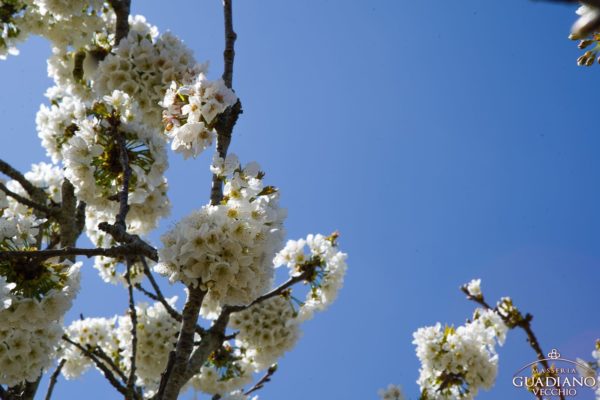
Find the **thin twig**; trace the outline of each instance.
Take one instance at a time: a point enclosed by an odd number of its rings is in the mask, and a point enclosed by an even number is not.
[[[0,172],[19,182],[32,199],[36,199],[40,197],[46,197],[45,193],[42,189],[35,186],[25,178],[25,176],[6,162],[0,159]]]
[[[62,369],[66,362],[66,359],[61,359],[57,366],[57,367],[50,377],[47,392],[45,398],[45,400],[50,400],[59,375],[60,374]]]
[[[103,373],[106,378],[109,382],[116,390],[127,398],[128,394],[127,390],[123,384],[118,381],[111,370],[101,361],[97,357],[96,355],[86,348],[80,344],[72,340],[68,336],[64,335],[62,339],[79,349],[86,356],[91,359],[94,363]]]
[[[133,288],[131,281],[131,259],[126,259],[126,280],[128,289],[129,305],[129,312],[132,326],[131,331],[132,339],[131,344],[132,350],[130,362],[130,372],[127,381],[127,389],[131,397],[134,397],[135,384],[136,362],[138,337],[137,339],[137,312],[134,299]]]
[[[287,289],[295,284],[305,280],[313,274],[313,270],[309,269],[297,276],[291,278],[287,281],[278,287],[263,295],[259,297],[250,303],[246,305],[236,306],[225,306],[222,313],[226,313],[230,314],[235,312],[239,312],[247,309],[257,304],[276,296],[281,294]]]
[[[107,363],[114,371],[123,382],[126,382],[127,378],[124,373],[119,366],[116,365],[116,364],[102,348],[97,346],[93,349],[92,353],[98,357],[101,360]]]
[[[243,394],[247,396],[254,392],[259,390],[263,388],[266,383],[271,381],[271,378],[277,370],[277,364],[275,364],[270,367],[269,368],[266,373],[254,386]]]
[[[136,285],[137,288],[149,297],[161,303],[167,311],[171,317],[180,322],[181,322],[181,314],[176,311],[168,302],[163,294],[150,269],[147,262],[143,256],[140,259],[142,263],[144,269],[144,273],[148,279],[155,293],[153,294],[146,290],[141,287],[141,285]]]
[[[224,71],[222,75],[222,79],[228,88],[232,89],[234,61],[235,57],[235,43],[237,36],[233,28],[233,19],[232,0],[223,0],[224,20],[225,48],[223,53],[224,63]],[[220,116],[216,124],[215,128],[217,132],[217,152],[221,158],[225,159],[230,143],[233,130],[239,116],[242,112],[241,102],[238,100],[234,105],[226,109]],[[213,175],[211,190],[211,204],[216,205],[220,203],[223,197],[222,188],[222,180],[217,175]]]
[[[43,213],[47,216],[54,216],[57,214],[58,210],[47,207],[46,206],[33,201],[10,190],[4,184],[0,182],[0,190],[4,192],[6,195],[11,197],[28,207],[29,207]]]
[[[147,243],[138,236],[127,233],[125,228],[119,225],[115,225],[105,222],[101,222],[98,226],[99,229],[110,234],[117,242],[126,244],[132,249],[132,255],[142,255],[154,261],[158,261],[158,254],[156,249]]]
[[[235,57],[235,47],[234,47],[237,36],[233,28],[233,19],[232,0],[223,0],[224,16],[225,40],[225,48],[223,56],[224,58],[224,71],[222,77],[226,86],[232,89],[234,59]]]

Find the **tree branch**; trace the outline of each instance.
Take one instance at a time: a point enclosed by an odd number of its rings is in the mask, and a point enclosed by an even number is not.
[[[224,71],[222,75],[222,79],[228,88],[232,89],[234,60],[235,58],[235,43],[237,36],[233,28],[233,21],[232,0],[223,0],[224,17],[225,49],[223,53],[224,61]],[[230,143],[233,130],[239,116],[242,112],[241,102],[238,100],[234,105],[228,108],[221,114],[215,126],[217,133],[217,152],[221,158],[225,159]],[[217,175],[213,175],[211,190],[211,204],[216,205],[220,203],[223,197],[222,190],[222,181]]]
[[[309,278],[313,273],[313,269],[305,270],[302,274],[291,278],[287,281],[278,287],[263,295],[259,297],[250,303],[246,305],[238,306],[225,306],[222,313],[226,313],[230,314],[235,312],[239,312],[247,309],[255,305],[278,295],[281,295],[285,290],[289,288],[295,284],[305,280]]]
[[[165,380],[164,388],[164,392],[160,398],[162,400],[176,400],[183,385],[187,382],[186,373],[188,370],[188,362],[194,346],[194,337],[200,308],[206,292],[198,288],[188,287],[189,294],[182,313],[182,323],[179,336],[176,347],[174,359],[170,373],[163,376],[161,382],[161,386],[163,385],[162,381]]]
[[[150,292],[145,289],[139,284],[135,285],[137,289],[141,291],[149,297],[154,300],[160,302],[167,311],[171,317],[177,321],[181,322],[182,318],[181,314],[174,309],[167,301],[153,275],[144,257],[143,256],[139,258],[143,265],[144,273],[148,279],[154,291],[154,294]]]
[[[128,35],[129,29],[128,16],[129,18],[131,0],[108,0],[115,13],[117,18],[116,20],[115,35],[115,45],[118,45],[120,41]]]
[[[70,247],[74,246],[81,232],[78,228],[76,218],[73,217],[77,215],[77,200],[75,194],[74,187],[69,180],[65,178],[63,181],[61,189],[61,208],[59,217],[60,233],[60,242],[62,247]],[[67,256],[71,261],[75,261],[75,257],[71,256]]]
[[[137,346],[138,341],[137,334],[137,309],[136,311],[133,291],[133,287],[131,281],[131,259],[126,259],[126,280],[128,289],[129,307],[129,312],[132,325],[131,330],[132,339],[131,343],[132,351],[130,362],[130,372],[127,381],[127,390],[130,396],[133,398],[135,390]]]
[[[92,360],[97,367],[101,370],[109,382],[116,390],[127,398],[128,393],[126,389],[121,382],[118,381],[110,369],[103,363],[97,358],[95,354],[80,344],[70,339],[67,335],[63,335],[63,340],[64,340],[79,349],[85,355]]]
[[[122,187],[119,193],[119,211],[115,220],[115,225],[120,226],[125,230],[126,224],[126,217],[129,210],[128,199],[130,182],[132,171],[129,160],[124,136],[120,134],[116,128],[113,131],[114,138],[117,142],[119,151],[119,160],[121,165],[123,182],[122,183]]]
[[[0,252],[0,260],[10,260],[17,259],[38,260],[36,261],[57,257],[85,256],[89,258],[91,257],[98,256],[113,257],[111,258],[133,256],[137,255],[138,248],[134,245],[130,244],[123,245],[109,248],[96,248],[92,249],[82,248],[67,247],[59,249],[51,249],[36,251],[6,251]]]
[[[124,227],[117,225],[113,225],[106,222],[103,222],[98,225],[99,229],[110,234],[117,242],[127,245],[138,255],[142,255],[154,261],[158,261],[158,254],[156,249],[147,243],[138,236],[127,233]]]
[[[59,375],[62,369],[66,362],[66,360],[65,359],[61,359],[57,367],[50,377],[49,383],[47,391],[45,398],[45,400],[50,400]]]
[[[33,199],[37,202],[44,203],[39,201],[40,198],[45,199],[46,195],[43,189],[37,187],[27,180],[24,175],[10,165],[4,161],[0,159],[0,172],[19,182],[24,189],[29,195]]]
[[[46,214],[46,216],[54,216],[58,213],[57,209],[46,207],[46,206],[33,201],[14,192],[7,188],[4,184],[0,182],[0,190],[4,192],[8,196],[13,198],[24,205],[40,212]]]
[[[277,370],[277,364],[273,364],[267,371],[267,373],[250,389],[243,394],[247,396],[254,392],[259,390],[263,388],[266,383],[270,382],[271,378]]]

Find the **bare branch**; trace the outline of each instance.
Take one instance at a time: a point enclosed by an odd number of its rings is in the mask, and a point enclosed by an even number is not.
[[[147,243],[138,236],[127,233],[124,227],[117,225],[113,225],[106,222],[103,222],[98,225],[99,229],[110,234],[117,242],[127,244],[135,255],[142,255],[154,261],[158,261],[158,254],[156,249]]]
[[[247,305],[237,306],[228,306],[224,307],[223,312],[230,314],[235,312],[239,312],[247,309],[257,304],[276,296],[281,295],[284,291],[297,283],[301,282],[305,280],[313,274],[313,269],[308,269],[301,274],[297,276],[291,278],[287,281],[278,287],[263,295],[259,297]]]
[[[129,29],[128,16],[129,18],[131,0],[109,0],[109,2],[115,12],[117,18],[116,22],[115,33],[115,45],[118,45],[120,41],[128,35]]]
[[[232,89],[233,71],[233,67],[235,55],[235,49],[234,47],[237,36],[233,28],[233,21],[232,0],[223,0],[224,14],[225,39],[224,62],[224,71],[222,77],[226,86]]]
[[[1,172],[20,183],[21,185],[30,196],[30,197],[36,201],[41,198],[45,199],[46,195],[43,189],[37,187],[27,180],[24,175],[4,161],[0,159],[0,172]]]
[[[66,360],[65,359],[61,359],[57,366],[57,367],[50,377],[49,383],[47,391],[45,398],[45,400],[50,400],[59,375],[60,374],[62,369],[66,362]]]
[[[67,247],[59,249],[52,249],[36,251],[6,251],[0,252],[0,260],[23,259],[38,261],[56,257],[85,256],[89,258],[94,256],[117,257],[136,256],[137,247],[127,244],[123,245],[110,248],[96,248],[92,249],[82,248]]]
[[[143,255],[140,259],[142,263],[144,269],[144,273],[150,282],[155,294],[153,294],[146,290],[141,287],[141,285],[136,285],[136,288],[154,300],[161,302],[161,303],[167,311],[171,317],[180,322],[181,322],[182,317],[167,301],[153,275]]]
[[[24,205],[43,213],[47,216],[54,216],[57,214],[58,210],[47,207],[46,206],[33,201],[16,193],[7,188],[4,184],[0,182],[0,190],[4,192],[8,196],[13,198]]]
[[[163,400],[176,400],[183,385],[187,382],[186,373],[188,370],[188,362],[194,346],[194,337],[200,308],[206,292],[198,288],[188,287],[188,297],[182,313],[182,323],[179,336],[177,342],[173,364],[170,373],[163,376],[161,382],[161,386],[163,385],[162,381],[165,380],[164,388],[164,392],[161,398]]]
[[[95,355],[101,360],[107,363],[107,365],[113,369],[113,370],[123,382],[126,382],[127,378],[124,373],[101,347],[97,346],[97,347],[93,349],[92,353]],[[81,314],[81,320],[83,317]]]
[[[70,339],[67,335],[63,335],[63,340],[64,340],[77,348],[87,357],[91,359],[94,363],[103,373],[109,382],[116,390],[127,398],[128,393],[126,389],[121,382],[119,382],[110,369],[91,351],[86,348],[80,344]]]
[[[235,57],[235,43],[237,36],[233,28],[233,21],[232,0],[223,0],[224,19],[225,47],[223,54],[224,60],[224,71],[222,77],[225,84],[228,88],[232,89],[234,61]],[[222,113],[217,122],[215,128],[217,132],[217,152],[221,158],[225,158],[230,144],[233,130],[239,116],[242,112],[241,102],[238,100],[234,105],[228,108]],[[220,203],[223,197],[222,190],[222,181],[218,176],[213,175],[211,190],[211,204],[215,205]]]
[[[116,217],[115,224],[124,228],[126,227],[126,217],[129,210],[128,199],[130,182],[132,170],[129,164],[129,161],[125,139],[115,128],[112,133],[117,142],[119,150],[119,159],[122,171],[122,187],[119,193],[119,211]]]
[[[60,228],[60,242],[62,247],[70,247],[74,246],[81,231],[78,228],[76,219],[74,217],[77,213],[77,201],[74,188],[70,181],[65,178],[63,181],[61,189],[61,209],[59,218]],[[72,256],[67,256],[73,262],[75,258]]]
[[[129,312],[132,326],[131,329],[132,340],[131,342],[132,350],[130,362],[130,372],[127,381],[127,389],[130,396],[133,397],[135,389],[135,382],[137,347],[138,340],[137,335],[137,309],[136,311],[133,291],[133,287],[131,281],[131,259],[126,259],[126,280],[128,289],[129,307]]]
[[[263,388],[265,384],[271,381],[271,378],[277,370],[277,364],[273,364],[267,371],[265,375],[250,389],[243,394],[247,396],[254,392],[259,390]]]

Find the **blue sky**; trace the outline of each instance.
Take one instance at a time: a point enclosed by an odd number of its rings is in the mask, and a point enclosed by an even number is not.
[[[287,227],[290,239],[314,232],[341,231],[341,245],[350,254],[346,284],[333,308],[304,325],[304,336],[295,350],[284,357],[275,378],[261,391],[261,399],[375,399],[377,389],[394,382],[403,385],[410,399],[418,398],[418,363],[411,343],[413,330],[439,321],[461,325],[474,309],[458,290],[459,285],[478,276],[490,301],[509,294],[520,308],[535,315],[533,325],[544,349],[558,348],[564,356],[589,358],[595,338],[599,337],[600,229],[600,142],[595,125],[600,66],[586,69],[575,66],[580,50],[567,37],[575,7],[520,0],[403,1],[359,0],[235,1],[235,25],[238,36],[234,85],[245,109],[234,134],[232,149],[244,161],[257,160],[267,173],[267,182],[281,188],[283,202],[289,212]],[[49,85],[44,66],[50,47],[39,38],[21,45],[21,55],[0,63],[2,141],[0,156],[23,170],[46,157],[35,132],[34,116]],[[133,11],[144,15],[162,31],[171,30],[192,47],[198,60],[210,60],[213,79],[222,73],[222,21],[220,1],[133,1]],[[161,231],[208,200],[210,156],[206,154],[186,162],[171,154],[170,195],[175,209],[161,224]],[[84,273],[83,289],[68,319],[78,316],[107,316],[125,311],[124,291],[104,285],[90,266]],[[500,371],[496,387],[479,399],[529,399],[510,385],[511,374],[535,357],[521,332],[512,332],[500,353]],[[58,383],[56,398],[108,399],[117,397],[94,370],[78,381]],[[589,393],[577,398],[592,399]]]

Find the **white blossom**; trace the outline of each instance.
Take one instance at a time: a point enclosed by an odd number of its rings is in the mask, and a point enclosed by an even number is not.
[[[480,388],[489,389],[493,385],[497,372],[498,357],[495,348],[496,343],[503,344],[507,328],[498,315],[493,310],[476,310],[473,321],[457,328],[449,327],[442,328],[441,324],[418,329],[413,335],[417,356],[421,362],[420,375],[417,382],[421,388],[421,394],[423,399],[474,399]]]

